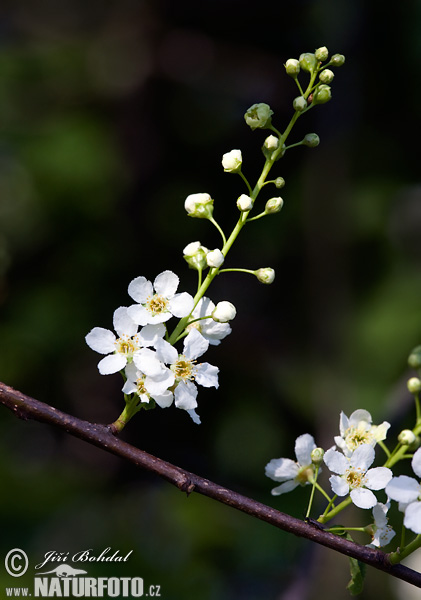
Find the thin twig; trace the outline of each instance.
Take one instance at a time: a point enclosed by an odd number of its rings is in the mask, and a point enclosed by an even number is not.
[[[372,566],[389,574],[421,588],[421,574],[400,564],[394,565],[390,564],[387,554],[373,548],[362,546],[323,530],[310,522],[302,521],[249,498],[153,456],[117,438],[112,432],[110,426],[90,423],[67,414],[53,407],[25,395],[0,382],[0,402],[23,420],[31,419],[57,426],[70,434],[129,461],[142,468],[157,474],[188,494],[194,491],[232,507],[292,534],[305,538]]]

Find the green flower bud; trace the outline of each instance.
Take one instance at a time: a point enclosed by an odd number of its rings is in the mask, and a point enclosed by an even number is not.
[[[411,394],[416,394],[420,392],[421,390],[421,380],[417,377],[413,377],[408,380],[407,385],[408,389]]]
[[[345,56],[341,54],[336,54],[331,57],[331,61],[330,61],[333,66],[338,67],[342,66],[345,62]]]
[[[401,444],[405,445],[409,445],[413,444],[416,440],[416,435],[411,430],[407,429],[403,430],[402,430],[398,436],[398,440]]]
[[[323,62],[327,60],[329,54],[328,51],[327,47],[323,46],[325,47],[321,47],[315,50],[315,56],[318,61]]]
[[[316,89],[317,90],[313,93],[312,102],[314,104],[323,104],[327,102],[331,99],[331,90],[330,86],[324,84],[320,84]]]
[[[202,270],[208,266],[206,256],[208,252],[208,249],[202,246],[199,241],[190,243],[183,249],[183,255],[190,268],[198,270]]]
[[[411,368],[417,369],[421,368],[421,345],[416,347],[412,350],[412,351],[408,359],[408,363]]]
[[[252,130],[259,128],[265,129],[271,127],[271,117],[273,114],[273,112],[267,104],[263,103],[259,103],[251,106],[246,112],[244,116],[246,122]]]
[[[184,205],[189,217],[190,216],[196,218],[203,218],[208,219],[212,217],[213,211],[213,200],[208,193],[197,193],[189,195],[186,199]]]
[[[290,76],[294,78],[296,78],[300,71],[300,64],[298,60],[296,59],[288,59],[286,63],[285,64],[286,73]]]
[[[266,202],[265,209],[265,213],[268,214],[274,214],[280,212],[283,206],[283,199],[280,197],[274,197],[276,198],[272,198]]]
[[[300,66],[303,70],[308,72],[313,73],[315,69],[317,66],[317,60],[315,54],[311,53],[304,53],[300,55],[299,62]]]
[[[320,81],[325,84],[327,84],[331,83],[334,77],[334,72],[329,69],[325,69],[320,72],[319,77]]]
[[[293,107],[295,111],[299,111],[300,112],[307,108],[307,100],[302,96],[297,96],[293,101]]]
[[[314,449],[311,452],[311,458],[313,465],[317,466],[321,464],[322,464],[325,451],[321,448],[319,447]]]
[[[259,281],[265,284],[270,284],[274,281],[275,275],[275,271],[271,268],[261,268],[257,270],[254,273]]]
[[[302,144],[308,147],[316,147],[320,144],[320,139],[318,135],[314,133],[308,133],[304,138]]]
[[[283,177],[277,177],[275,181],[275,186],[279,189],[285,186],[285,181]]]

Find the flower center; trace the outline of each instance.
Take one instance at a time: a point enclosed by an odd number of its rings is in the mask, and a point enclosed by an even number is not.
[[[344,437],[347,447],[351,450],[355,450],[359,445],[364,444],[372,444],[374,440],[374,437],[370,430],[366,430],[359,428],[352,427],[347,430]]]
[[[185,382],[189,380],[193,380],[195,375],[194,370],[194,365],[195,361],[188,359],[183,355],[179,355],[178,359],[171,367],[177,379],[185,381]]]
[[[347,470],[345,474],[345,479],[351,489],[355,489],[360,487],[364,485],[366,480],[364,473],[361,469],[356,468],[352,468]]]
[[[144,395],[148,395],[148,393],[145,386],[145,376],[141,376],[136,380],[136,384],[137,388],[136,393],[140,396]]]
[[[156,294],[153,296],[148,298],[145,307],[153,316],[163,313],[168,312],[168,306],[169,302],[168,299],[160,295]]]
[[[135,335],[134,339],[124,335],[119,338],[115,341],[116,352],[131,357],[135,351],[139,350],[138,341]]]
[[[314,472],[312,466],[310,465],[311,466],[306,466],[301,468],[298,473],[295,479],[300,485],[304,485],[308,482],[310,482],[313,480]]]

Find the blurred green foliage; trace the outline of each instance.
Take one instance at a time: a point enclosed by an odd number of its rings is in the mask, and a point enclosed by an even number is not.
[[[405,387],[407,354],[421,339],[421,187],[419,175],[417,69],[421,60],[419,2],[397,5],[391,13],[379,3],[307,1],[265,4],[259,12],[235,0],[176,3],[126,0],[113,3],[42,0],[37,8],[27,0],[3,7],[0,22],[0,379],[28,394],[91,421],[111,422],[121,411],[120,380],[101,377],[96,370],[97,357],[85,346],[84,336],[93,326],[111,327],[113,309],[128,302],[127,283],[137,275],[153,276],[167,268],[180,274],[183,289],[193,291],[196,281],[182,259],[182,248],[193,239],[213,248],[220,242],[208,224],[187,219],[182,206],[186,194],[207,190],[215,199],[215,217],[228,229],[237,219],[236,198],[244,191],[240,178],[222,173],[221,154],[241,147],[244,173],[252,179],[260,172],[262,135],[245,127],[242,114],[253,102],[267,102],[275,112],[274,124],[281,129],[290,117],[295,88],[282,66],[287,59],[322,45],[346,55],[347,63],[336,75],[332,101],[300,120],[291,142],[311,130],[320,134],[321,146],[288,151],[276,174],[286,177],[282,214],[262,220],[244,232],[229,261],[234,266],[274,266],[278,275],[270,289],[237,273],[217,280],[211,298],[231,300],[239,309],[230,338],[206,357],[221,368],[219,391],[201,390],[198,407],[204,423],[197,429],[182,411],[159,409],[137,416],[123,436],[143,449],[299,517],[305,514],[305,492],[273,500],[263,467],[272,457],[293,456],[294,437],[308,431],[327,447],[337,430],[340,410],[369,409],[375,421],[390,420],[393,435],[410,422],[412,406]],[[0,419],[1,552],[21,546],[35,564],[48,550],[69,551],[110,546],[134,556],[116,575],[142,576],[148,584],[161,584],[163,599],[233,600],[346,598],[347,561],[198,496],[188,497],[102,452],[35,423],[19,423],[3,409]],[[396,590],[385,576],[369,571],[363,599],[379,593],[386,600],[410,597]],[[88,573],[105,576],[103,565],[96,565]],[[12,583],[1,571],[0,589]]]

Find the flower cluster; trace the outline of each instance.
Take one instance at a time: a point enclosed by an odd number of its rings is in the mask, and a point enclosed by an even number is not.
[[[235,309],[231,303],[221,302],[216,306],[205,296],[195,306],[193,297],[185,292],[177,293],[179,278],[172,271],[163,271],[152,283],[142,276],[132,280],[128,287],[128,293],[135,303],[127,307],[118,307],[114,313],[113,323],[116,335],[112,331],[99,327],[93,328],[85,338],[88,346],[98,353],[105,355],[98,364],[99,372],[104,375],[122,372],[125,381],[122,391],[127,396],[134,396],[138,404],[150,405],[151,400],[163,409],[174,403],[176,407],[186,410],[197,424],[200,420],[195,410],[197,406],[197,384],[206,387],[218,387],[218,368],[208,363],[197,363],[196,359],[202,356],[211,344],[216,345],[232,331],[227,321],[235,315]],[[173,317],[187,318],[183,350],[181,354],[168,340],[167,322]]]

